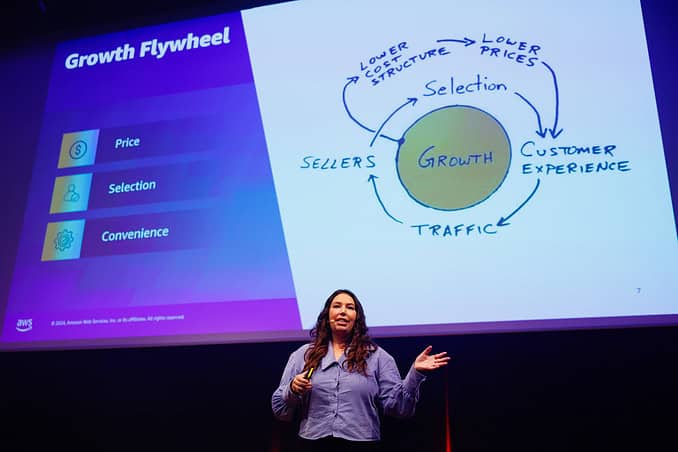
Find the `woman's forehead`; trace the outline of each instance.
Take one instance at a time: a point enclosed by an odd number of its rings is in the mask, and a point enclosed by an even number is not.
[[[332,303],[352,304],[356,304],[352,297],[348,294],[343,292],[338,294],[333,298]]]

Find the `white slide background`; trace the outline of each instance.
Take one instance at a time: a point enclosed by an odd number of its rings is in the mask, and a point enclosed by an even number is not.
[[[311,328],[326,296],[337,287],[353,289],[364,302],[369,326],[407,325],[678,313],[678,248],[640,3],[626,0],[554,2],[514,1],[320,1],[281,4],[242,12],[303,326]],[[433,109],[456,104],[470,105],[488,112],[504,126],[512,146],[512,162],[506,179],[493,195],[475,206],[453,212],[430,209],[411,200],[398,179],[395,164],[397,144],[385,139],[376,139],[349,117],[341,95],[350,76],[361,77],[345,91],[346,106],[355,119],[375,131],[409,96],[419,101],[396,112],[382,131],[398,139],[413,122]],[[614,160],[628,161],[631,171],[560,175],[522,174],[522,164],[599,162],[604,158],[591,155],[536,159],[520,155],[521,144],[533,140],[536,147],[616,145]],[[410,68],[374,87],[363,75],[359,65],[399,42],[407,42],[406,58],[445,45],[449,54],[417,62]],[[540,46],[539,61],[533,68],[507,59],[479,54],[483,36],[488,40],[502,36]],[[494,224],[525,201],[540,178],[540,186],[531,199],[497,233],[454,237],[433,236],[427,229],[419,236],[415,224]],[[432,80],[473,82],[477,74],[508,86],[506,93],[488,92],[426,97],[424,85]],[[303,169],[305,157],[337,159],[374,154],[375,168]],[[556,108],[554,78],[541,62],[547,62],[557,76],[559,136],[538,138],[536,113],[514,93],[519,91],[536,106],[544,128],[553,126]],[[473,45],[436,40],[467,38],[477,41]],[[375,174],[379,200],[368,176]]]

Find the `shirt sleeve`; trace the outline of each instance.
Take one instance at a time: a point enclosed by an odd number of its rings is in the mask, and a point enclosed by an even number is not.
[[[419,386],[426,378],[423,374],[414,369],[413,365],[409,370],[404,380],[402,380],[394,359],[387,353],[381,350],[378,364],[378,373],[377,377],[379,386],[379,393],[378,398],[384,414],[399,418],[406,418],[414,415],[417,402],[419,398]]]
[[[275,390],[272,396],[271,401],[273,413],[276,418],[283,421],[292,421],[295,411],[302,398],[291,391],[290,384],[295,375],[301,372],[303,365],[303,352],[298,350],[291,354],[289,358],[281,379],[279,387]]]

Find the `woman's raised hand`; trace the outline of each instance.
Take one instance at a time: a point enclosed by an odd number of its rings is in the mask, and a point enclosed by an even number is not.
[[[443,352],[436,354],[431,355],[432,346],[428,346],[422,353],[418,355],[414,362],[414,366],[417,371],[424,372],[434,370],[447,365],[451,358],[447,356],[447,352]]]

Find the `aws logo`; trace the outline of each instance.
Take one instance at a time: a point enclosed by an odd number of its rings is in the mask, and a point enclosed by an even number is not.
[[[31,330],[32,330],[32,319],[17,319],[16,330],[19,332],[27,332]]]

